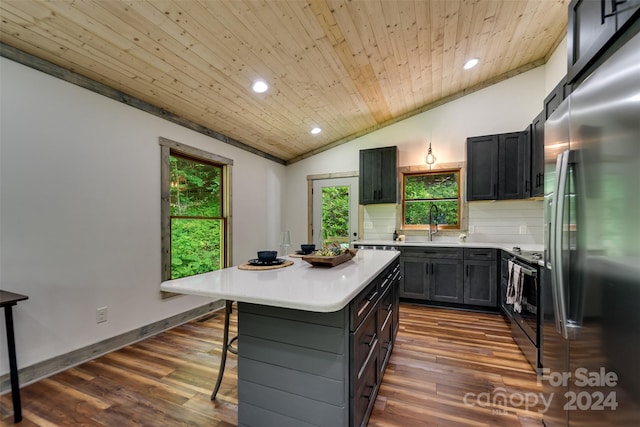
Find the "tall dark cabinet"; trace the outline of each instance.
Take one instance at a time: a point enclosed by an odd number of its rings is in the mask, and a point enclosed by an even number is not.
[[[514,132],[502,134],[467,138],[467,200],[491,200],[520,199],[528,197],[530,166],[529,140],[525,132]]]
[[[360,204],[372,204],[397,203],[398,199],[398,151],[396,146],[387,147],[372,149],[360,150],[359,191],[359,198]]]
[[[536,197],[544,195],[544,132],[545,114],[543,110],[533,121],[530,126],[531,166],[530,180],[531,184],[530,197]]]

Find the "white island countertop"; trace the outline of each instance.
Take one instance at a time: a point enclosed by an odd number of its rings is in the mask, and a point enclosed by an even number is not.
[[[166,281],[161,284],[161,291],[202,296],[286,308],[317,312],[334,312],[342,309],[395,259],[401,254],[397,251],[359,250],[354,258],[334,267],[316,267],[299,258],[290,258],[295,263],[288,267],[270,270],[240,270],[236,266],[208,273]]]

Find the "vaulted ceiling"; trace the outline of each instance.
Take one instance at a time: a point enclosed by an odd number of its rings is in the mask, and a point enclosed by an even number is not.
[[[0,5],[0,41],[7,46],[49,62],[141,100],[176,117],[214,131],[289,163],[428,109],[439,104],[543,64],[566,31],[568,0],[231,0],[89,0],[63,1],[1,0]],[[271,86],[264,94],[252,92],[251,83],[261,78]],[[480,60],[477,67],[464,71],[464,62],[474,57]],[[318,135],[309,133],[314,126],[323,129]]]

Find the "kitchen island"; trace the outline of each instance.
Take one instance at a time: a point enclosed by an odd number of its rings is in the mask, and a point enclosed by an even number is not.
[[[314,267],[297,258],[292,266],[276,270],[258,271],[241,270],[236,267],[162,283],[161,290],[238,301],[238,425],[255,426],[305,426],[309,425],[348,426],[366,425],[398,330],[398,310],[399,252],[360,250],[352,260],[331,268]]]

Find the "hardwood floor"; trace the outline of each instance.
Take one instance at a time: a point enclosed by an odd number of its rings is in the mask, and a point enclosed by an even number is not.
[[[534,373],[510,335],[510,328],[501,316],[401,304],[400,331],[368,426],[540,426],[540,404],[527,410],[520,398],[528,398],[530,402],[541,392]],[[210,316],[178,327],[22,388],[23,416],[22,426],[233,426],[237,425],[236,358],[230,355],[217,401],[210,400],[221,352],[223,311]],[[0,397],[0,425],[12,425],[11,396],[7,394]],[[234,316],[231,326],[233,331],[237,326]],[[494,401],[501,405],[491,406]]]

